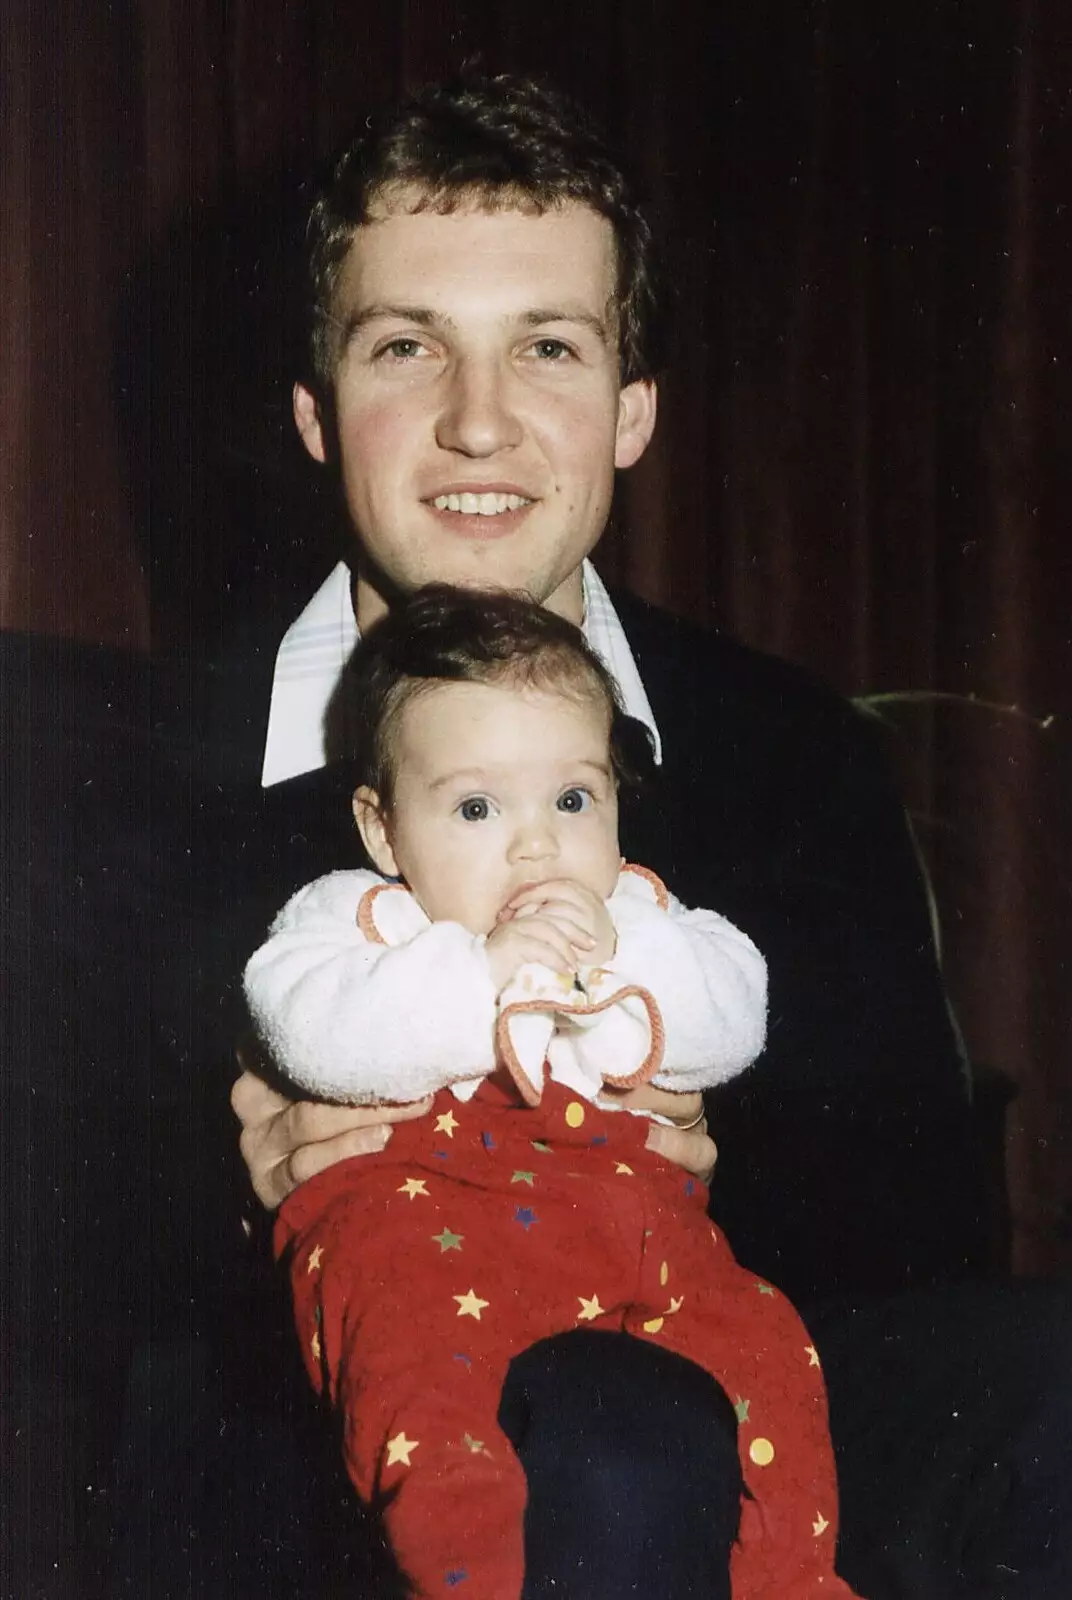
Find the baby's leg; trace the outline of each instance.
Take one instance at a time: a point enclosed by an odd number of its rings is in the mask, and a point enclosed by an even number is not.
[[[336,1400],[342,1420],[345,1460],[359,1494],[380,1513],[396,1561],[408,1578],[413,1596],[441,1596],[457,1585],[476,1600],[515,1600],[521,1593],[524,1570],[523,1527],[527,1491],[524,1470],[496,1420],[507,1360],[451,1351],[448,1329],[428,1330],[439,1349],[399,1333],[398,1320],[405,1309],[412,1316],[413,1302],[387,1324],[378,1319],[350,1339],[339,1360]]]
[[[339,1414],[345,1464],[360,1498],[379,1512],[396,1560],[417,1596],[441,1596],[458,1584],[474,1600],[510,1600],[522,1592],[525,1489],[523,1469],[495,1419],[511,1349],[490,1337],[489,1317],[500,1298],[500,1285],[479,1242],[490,1241],[491,1229],[475,1227],[468,1195],[442,1213],[433,1210],[427,1178],[410,1179],[411,1199],[401,1169],[382,1169],[322,1209],[294,1235],[287,1250],[298,1331],[310,1377]],[[463,1250],[467,1272],[458,1271]]]
[[[592,1266],[582,1266],[578,1289],[568,1264],[582,1261],[581,1242],[599,1263],[609,1305],[626,1303],[635,1287],[636,1250],[621,1251],[617,1223],[598,1216],[579,1228],[576,1183],[550,1181],[556,1162],[526,1143],[527,1159],[490,1163],[497,1173],[470,1171],[470,1182],[449,1181],[441,1169],[366,1164],[333,1194],[304,1185],[280,1217],[279,1244],[288,1257],[298,1326],[309,1374],[341,1416],[345,1460],[358,1494],[380,1512],[395,1555],[418,1595],[440,1595],[457,1585],[472,1600],[511,1600],[521,1594],[525,1475],[496,1418],[506,1371],[512,1357],[538,1340],[590,1319],[596,1303],[585,1298]],[[462,1171],[457,1147],[451,1153],[451,1173]]]
[[[629,1315],[626,1328],[682,1354],[711,1372],[733,1401],[738,1421],[738,1447],[747,1491],[731,1565],[734,1600],[821,1600],[853,1594],[834,1573],[837,1533],[837,1485],[827,1420],[826,1394],[818,1357],[807,1331],[790,1302],[771,1285],[737,1265],[724,1238],[699,1211],[658,1208],[646,1243],[640,1302]]]

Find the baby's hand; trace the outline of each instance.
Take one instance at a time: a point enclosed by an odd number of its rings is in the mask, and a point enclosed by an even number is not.
[[[486,939],[485,948],[496,993],[501,993],[522,966],[528,963],[539,963],[570,978],[576,973],[578,962],[576,953],[569,938],[555,922],[536,909],[531,913],[499,922]]]
[[[533,917],[552,923],[568,940],[574,955],[574,964],[598,965],[611,959],[616,947],[615,930],[605,903],[593,890],[573,878],[548,881],[520,891],[499,912],[499,922],[508,926],[514,921],[528,922]]]

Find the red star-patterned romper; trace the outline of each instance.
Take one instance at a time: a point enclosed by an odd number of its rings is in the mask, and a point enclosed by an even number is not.
[[[443,1090],[427,1118],[397,1125],[386,1151],[336,1166],[301,1186],[283,1206],[276,1227],[276,1251],[289,1265],[299,1334],[311,1380],[342,1414],[346,1465],[360,1497],[383,1505],[387,1535],[417,1597],[460,1593],[467,1600],[511,1600],[521,1594],[525,1473],[495,1420],[508,1363],[541,1338],[578,1326],[618,1330],[665,1345],[711,1372],[736,1406],[740,1455],[747,1489],[730,1573],[738,1600],[824,1600],[853,1593],[834,1573],[838,1499],[819,1359],[802,1322],[781,1293],[737,1264],[724,1237],[706,1216],[706,1188],[645,1148],[646,1119],[602,1110],[549,1080],[538,1108],[526,1107],[493,1078],[465,1105]]]

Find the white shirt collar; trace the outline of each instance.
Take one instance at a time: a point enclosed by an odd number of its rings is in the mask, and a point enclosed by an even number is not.
[[[322,768],[327,760],[324,744],[324,719],[329,700],[359,636],[351,600],[351,574],[346,564],[340,561],[284,635],[276,656],[262,773],[263,787]],[[618,685],[625,711],[648,727],[654,740],[656,761],[661,761],[661,743],[658,728],[627,638],[606,589],[590,562],[585,561],[582,568],[584,603],[584,632],[591,647],[602,659]]]

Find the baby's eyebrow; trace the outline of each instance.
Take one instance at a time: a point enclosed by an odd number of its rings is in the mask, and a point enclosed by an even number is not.
[[[483,769],[465,768],[447,772],[432,780],[429,786],[430,790],[435,791],[454,784],[471,783],[485,786],[489,781],[488,774]]]
[[[577,769],[587,769],[607,778],[611,776],[612,768],[610,762],[598,762],[586,759],[582,759],[575,764]]]
[[[474,787],[484,789],[494,788],[504,775],[481,768],[470,767],[450,770],[432,779],[428,786],[430,792],[437,792],[448,787]],[[606,781],[611,781],[613,769],[610,762],[599,762],[583,757],[561,768],[560,787],[568,787],[575,777],[590,773],[594,773]]]

